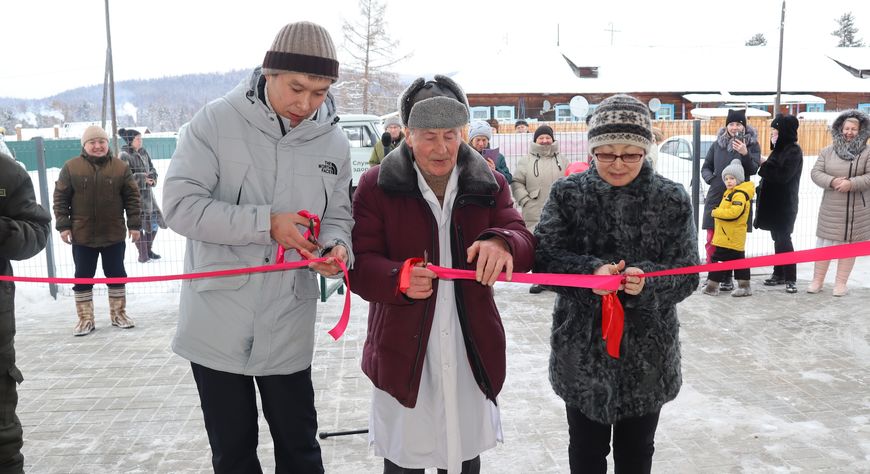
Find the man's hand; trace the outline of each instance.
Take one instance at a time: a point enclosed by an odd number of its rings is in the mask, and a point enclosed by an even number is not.
[[[139,241],[140,237],[140,231],[138,230],[129,230],[129,235],[132,242],[136,242]]]
[[[272,214],[270,234],[273,240],[286,249],[296,249],[304,256],[303,250],[309,255],[317,250],[317,246],[303,237],[297,226],[301,226],[306,229],[309,224],[309,219],[296,213],[284,213],[280,214]]]
[[[437,276],[435,273],[425,267],[422,262],[411,268],[410,279],[410,285],[408,289],[404,294],[411,299],[425,299],[430,297],[433,293],[432,282]]]
[[[468,254],[467,263],[472,263],[477,257],[476,274],[476,281],[487,286],[492,286],[497,280],[500,273],[504,270],[506,273],[506,278],[509,282],[512,278],[513,262],[513,258],[509,251],[509,247],[505,241],[498,237],[494,237],[489,239],[480,241],[476,241],[468,248],[467,253]]]
[[[63,242],[67,244],[72,244],[71,239],[71,231],[69,230],[65,230],[61,232],[60,231],[60,236]]]
[[[339,261],[346,263],[348,259],[348,252],[344,245],[335,245],[328,253],[322,256],[329,258],[325,262],[313,263],[309,264],[309,268],[326,277],[330,277],[337,274],[342,270],[338,262]],[[319,257],[305,250],[299,250],[302,257],[306,259],[314,259]]]
[[[625,261],[620,259],[619,263],[604,264],[594,271],[594,275],[616,275],[621,273],[625,267]],[[621,285],[617,290],[613,290],[593,289],[593,293],[604,296],[619,290],[623,290],[625,286]]]
[[[625,277],[624,290],[626,294],[633,295],[638,295],[643,289],[645,282],[645,277],[642,276],[644,272],[640,268],[634,267],[627,267],[624,271]]]

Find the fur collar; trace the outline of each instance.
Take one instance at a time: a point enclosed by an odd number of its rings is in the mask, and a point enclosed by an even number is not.
[[[839,158],[849,161],[852,161],[862,153],[866,147],[867,140],[870,138],[870,118],[865,114],[858,110],[848,110],[839,115],[832,124],[831,129],[834,151]],[[855,117],[859,122],[859,132],[857,137],[850,142],[846,141],[842,133],[842,129],[846,119]]]
[[[378,177],[378,186],[388,193],[396,193],[419,194],[416,171],[413,166],[413,152],[404,141],[385,157],[380,165],[380,169]],[[466,143],[461,143],[458,153],[457,166],[459,174],[458,188],[459,194],[491,195],[496,193],[499,188],[498,184],[492,172],[482,157]]]
[[[722,127],[717,134],[717,143],[720,147],[729,151],[733,151],[731,147],[731,136],[727,131],[727,127]],[[745,128],[746,144],[747,148],[758,141],[757,131],[751,126],[747,125]]]

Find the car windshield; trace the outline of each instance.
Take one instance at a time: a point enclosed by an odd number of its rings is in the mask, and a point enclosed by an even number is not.
[[[701,151],[699,157],[700,155],[701,160],[703,160],[706,156],[709,150],[713,143],[713,141],[702,141],[701,144]]]

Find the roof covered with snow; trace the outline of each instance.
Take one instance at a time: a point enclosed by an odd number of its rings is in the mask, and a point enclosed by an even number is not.
[[[452,76],[469,94],[502,93],[544,93],[691,92],[727,91],[733,93],[775,93],[778,62],[778,47],[770,46],[742,47],[640,47],[544,48],[539,46],[533,50],[514,48],[499,52],[486,61],[469,64]],[[841,48],[810,50],[785,48],[782,78],[782,91],[795,93],[838,92],[870,92],[870,79],[857,78],[835,62],[831,57],[860,70],[870,63],[870,48]],[[597,68],[597,78],[578,78],[565,58],[581,68]]]

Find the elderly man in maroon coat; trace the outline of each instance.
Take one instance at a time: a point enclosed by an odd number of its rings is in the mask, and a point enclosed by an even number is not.
[[[370,422],[370,440],[376,455],[385,457],[385,473],[416,473],[432,467],[471,474],[480,471],[480,453],[503,439],[496,400],[505,379],[505,334],[493,297],[493,287],[500,272],[528,272],[533,264],[535,240],[512,204],[509,187],[500,173],[492,173],[485,160],[462,140],[462,128],[468,123],[468,102],[460,86],[445,76],[436,76],[434,81],[415,80],[399,100],[406,138],[402,144],[361,177],[353,205],[355,224],[352,237],[357,260],[350,281],[355,291],[370,303],[368,332],[363,352],[362,368],[375,385]],[[433,272],[422,265],[412,268],[409,289],[398,291],[398,279],[405,259],[425,256],[439,266],[476,270],[476,280],[439,281]]]

